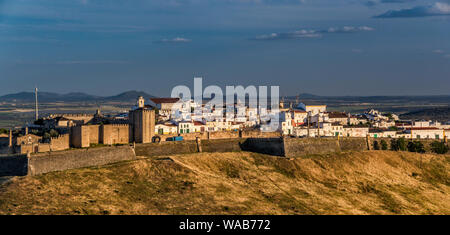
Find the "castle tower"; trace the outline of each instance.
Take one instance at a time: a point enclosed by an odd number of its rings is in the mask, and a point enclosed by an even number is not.
[[[139,97],[138,102],[138,106],[139,108],[135,110],[131,110],[129,113],[129,120],[130,132],[129,130],[130,138],[130,142],[143,143],[151,143],[154,135],[155,129],[155,111],[153,110],[146,109],[144,105],[144,101],[143,97]]]

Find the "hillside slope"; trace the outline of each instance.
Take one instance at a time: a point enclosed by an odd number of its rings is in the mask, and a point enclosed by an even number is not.
[[[440,107],[438,108],[434,108],[426,109],[415,111],[400,115],[400,118],[404,119],[419,120],[436,120],[444,123],[449,121],[450,119],[450,107]]]
[[[173,156],[162,159],[144,159],[96,168],[89,168],[50,173],[39,176],[15,178],[0,186],[0,214],[450,214],[450,156],[404,153],[385,151],[370,151],[333,154],[294,159],[287,159],[245,152],[235,153],[209,153]]]

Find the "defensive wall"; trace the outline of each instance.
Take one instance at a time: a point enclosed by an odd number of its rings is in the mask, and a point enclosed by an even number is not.
[[[201,152],[228,152],[249,151],[285,157],[299,157],[312,154],[320,154],[344,151],[360,151],[367,150],[370,145],[372,150],[373,141],[380,141],[381,139],[351,138],[350,137],[340,138],[300,138],[279,137],[275,138],[241,138],[219,139],[203,139],[199,138],[195,140],[171,141],[156,143],[136,144],[134,148],[128,145],[121,146],[101,147],[93,147],[89,148],[50,152],[25,155],[5,156],[0,156],[0,176],[9,175],[35,175],[55,171],[86,167],[103,165],[123,161],[136,159],[136,156],[144,156],[149,157],[170,155],[177,154],[187,154]],[[433,140],[421,140],[427,149]],[[386,143],[390,144],[390,139],[386,139]]]
[[[34,154],[28,157],[28,175],[36,175],[49,172],[56,171],[86,167],[104,165],[116,162],[136,159],[133,149],[129,146],[113,146],[111,147],[102,147],[70,150],[66,151],[43,153]]]
[[[293,138],[285,137],[283,138],[249,138],[245,140],[241,148],[244,150],[278,156],[291,157],[295,157],[312,154],[320,154],[345,151],[363,151],[368,149],[366,138]]]
[[[140,144],[136,144],[135,151],[137,156],[148,156],[146,157],[160,156],[178,154],[186,154],[195,153],[199,152],[197,141],[193,140],[186,140],[182,141],[171,141],[156,143]],[[202,152],[236,152],[242,150],[241,146],[246,139],[242,139],[237,138],[235,139],[228,139],[206,140],[201,140],[200,147],[201,145]]]

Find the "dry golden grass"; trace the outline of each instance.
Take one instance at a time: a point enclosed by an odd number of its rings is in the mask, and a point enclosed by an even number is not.
[[[71,170],[30,177],[17,177],[0,187],[0,214],[450,214],[450,155],[417,154],[404,152],[375,151],[328,154],[292,159],[281,158],[247,152],[231,153],[209,153],[172,156],[160,159],[143,159],[100,167]]]

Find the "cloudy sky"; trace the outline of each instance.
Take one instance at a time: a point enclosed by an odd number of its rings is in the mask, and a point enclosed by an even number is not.
[[[300,93],[311,93],[321,95],[430,95],[450,94],[450,0],[64,0],[0,0],[0,95],[32,89],[37,84],[41,90],[64,93],[78,91],[101,95],[110,95],[129,90],[141,90],[158,96],[168,96],[175,85],[192,85],[194,76],[204,76],[204,85],[279,85],[281,95],[294,95]]]

